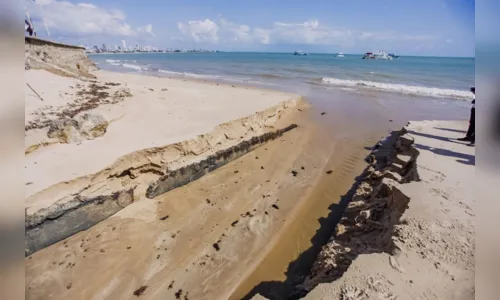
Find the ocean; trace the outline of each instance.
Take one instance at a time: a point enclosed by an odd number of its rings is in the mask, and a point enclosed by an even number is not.
[[[337,57],[333,54],[310,54],[306,56],[296,56],[291,53],[240,53],[218,52],[216,53],[142,53],[120,54],[93,54],[89,57],[96,62],[100,69],[121,72],[133,72],[160,76],[193,78],[240,83],[248,85],[273,87],[299,93],[305,89],[340,89],[344,91],[389,93],[447,100],[471,100],[473,96],[468,89],[475,84],[475,58],[420,57],[404,56],[393,60],[363,60],[360,55],[345,55],[345,57]]]

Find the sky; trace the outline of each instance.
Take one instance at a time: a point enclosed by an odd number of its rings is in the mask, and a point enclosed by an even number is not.
[[[181,1],[165,0],[66,0],[25,0],[39,37],[47,37],[46,24],[52,40],[74,44],[93,45],[112,44],[121,45],[123,39],[129,45],[148,45],[161,48],[201,48],[226,51],[248,51],[291,52],[297,50],[320,53],[362,53],[379,49],[402,55],[449,56],[475,57],[475,0],[317,0],[313,1],[279,0],[185,0]]]

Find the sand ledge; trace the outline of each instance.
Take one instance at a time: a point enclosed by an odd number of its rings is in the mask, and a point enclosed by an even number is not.
[[[474,191],[468,184],[474,177],[474,148],[453,140],[463,134],[466,122],[448,121],[422,121],[413,122],[401,130],[392,133],[367,159],[371,164],[364,173],[354,196],[350,199],[330,241],[323,246],[307,277],[288,294],[288,299],[373,299],[381,297],[385,299],[414,299],[418,298],[449,299],[470,299],[474,297]],[[253,299],[273,298],[273,291],[262,290]]]
[[[57,176],[45,182],[45,188],[28,196],[25,222],[26,234],[26,253],[29,254],[77,232],[86,229],[99,222],[146,195],[153,197],[169,190],[187,183],[276,137],[297,126],[290,123],[299,106],[307,106],[300,97],[291,97],[275,93],[280,96],[278,103],[241,118],[218,125],[211,131],[183,141],[162,146],[141,149],[122,155],[111,164],[101,166],[99,171],[81,176],[71,177],[68,171],[66,177]],[[60,112],[53,114],[56,118],[72,116],[81,111],[102,111],[120,109],[134,104],[135,98],[114,96],[123,88],[123,82],[110,84],[109,77],[101,78],[101,84],[93,82],[87,84],[69,80],[69,83],[80,89],[76,94],[83,95],[89,94],[90,100],[77,102],[68,108],[63,105],[57,108],[47,107]],[[42,147],[28,146],[34,149],[27,156],[34,161],[33,168],[40,169],[39,162],[46,163],[50,152],[56,153],[68,147],[72,147],[88,156],[82,146],[105,142],[109,132],[103,136],[83,143],[66,146],[52,141],[38,140]],[[28,124],[26,129],[28,140],[35,141],[55,117],[47,117],[42,108],[41,113],[35,114],[45,119],[27,119]],[[185,85],[197,84],[204,89],[211,88],[212,84],[190,83]],[[237,93],[246,93],[246,89],[230,88]],[[155,78],[159,83],[164,84],[166,79]],[[111,130],[117,126],[115,121],[111,121]],[[132,80],[142,80],[145,78],[133,76]],[[133,93],[138,94],[137,87],[131,87]],[[259,90],[253,89],[250,94],[258,94]],[[107,95],[113,95],[112,100],[106,100]],[[64,78],[63,81],[66,86],[69,79]],[[101,90],[106,91],[103,99]],[[89,157],[91,163],[95,157]],[[105,73],[106,76],[117,75]],[[140,147],[140,142],[134,148]],[[95,168],[100,166],[94,163]],[[44,186],[39,184],[38,189]]]

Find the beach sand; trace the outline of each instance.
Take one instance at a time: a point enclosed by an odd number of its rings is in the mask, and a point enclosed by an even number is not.
[[[289,120],[303,103],[299,96],[280,92],[214,83],[103,72],[96,72],[97,80],[82,80],[54,75],[43,70],[31,70],[26,73],[26,81],[38,94],[26,87],[26,199],[27,228],[35,228],[28,233],[28,253],[45,246],[69,234],[84,229],[114,213],[125,206],[144,197],[148,188],[157,182],[156,189],[149,193],[157,195],[165,189],[165,184],[158,180],[184,167],[188,167],[226,150],[239,146],[239,152],[249,151],[248,141],[290,126]],[[79,133],[72,124],[63,123],[61,131],[52,131],[53,126],[62,120],[69,123],[87,113],[98,122],[105,119],[105,129],[90,131],[90,138]],[[66,220],[59,216],[95,201],[106,204],[99,207],[87,207],[85,212]],[[47,236],[42,230],[54,232],[51,228],[39,229],[45,221],[56,218],[60,224],[51,225],[61,232]],[[66,234],[61,227],[73,228]],[[216,166],[224,162],[216,159]],[[192,179],[182,178],[183,183]],[[98,213],[93,217],[85,215]],[[225,156],[221,160],[232,159]],[[59,134],[50,135],[51,131]]]
[[[322,116],[310,110],[296,95],[266,90],[214,83],[101,72],[97,72],[98,83],[107,87],[112,103],[103,103],[93,110],[112,120],[104,136],[71,144],[54,143],[46,138],[46,128],[27,130],[27,156],[30,180],[27,204],[32,215],[57,202],[71,201],[67,195],[92,184],[84,193],[106,194],[125,186],[152,180],[137,171],[138,177],[116,182],[113,175],[133,167],[139,169],[137,161],[151,162],[155,155],[127,155],[131,151],[138,153],[142,149],[172,143],[178,148],[185,147],[188,154],[168,163],[170,168],[177,168],[211,153],[262,133],[294,123],[299,126],[289,132],[193,182],[151,199],[139,195],[134,202],[87,230],[78,232],[29,256],[26,261],[27,275],[26,287],[30,299],[60,298],[91,299],[120,299],[135,298],[134,291],[146,285],[143,298],[175,299],[180,289],[192,299],[222,299],[246,292],[244,287],[259,283],[264,273],[266,278],[282,278],[285,266],[309,245],[309,237],[318,228],[317,217],[327,212],[332,201],[337,201],[363,167],[364,145],[376,142],[375,135],[346,138],[341,131],[332,132],[330,127],[318,126],[311,120]],[[72,78],[55,77],[43,71],[29,71],[26,76],[45,101],[27,91],[27,127],[45,123],[40,110],[51,111],[46,106],[50,100],[56,111],[64,113],[65,99],[48,100],[62,96],[71,97],[71,87],[86,91],[93,82],[81,82]],[[215,149],[198,148],[178,142],[214,128],[219,122],[230,122],[215,129]],[[126,85],[127,90],[134,96],[113,101],[113,95]],[[163,159],[178,158],[179,154],[168,147]],[[35,84],[39,80],[48,82],[46,92]],[[272,272],[263,271],[259,266],[264,259]],[[275,246],[286,246],[286,253],[277,254]],[[161,97],[169,99],[170,106],[163,104]],[[46,179],[41,173],[54,174]],[[196,128],[189,128],[184,120]],[[243,287],[241,292],[235,291],[239,286]],[[116,159],[120,155],[128,159]],[[66,167],[74,163],[74,169]],[[175,117],[165,118],[170,113]]]
[[[400,184],[387,179],[394,192],[390,194],[391,218],[377,220],[383,228],[371,227],[363,222],[363,217],[376,218],[373,200],[360,206],[360,200],[355,199],[348,207],[337,233],[339,237],[325,245],[304,285],[308,289],[315,287],[303,299],[473,299],[475,291],[474,277],[475,261],[475,214],[474,179],[475,149],[453,139],[463,136],[467,127],[467,122],[449,121],[423,121],[410,123],[407,135],[414,140],[412,153],[416,155],[416,171],[408,182]],[[370,236],[370,230],[381,230],[377,236]],[[410,158],[409,153],[401,154],[401,159]],[[357,230],[349,227],[356,222]],[[388,170],[396,172],[394,168],[398,163]]]
[[[348,116],[335,114],[335,104],[322,113],[310,108],[298,95],[251,87],[196,80],[95,71],[96,79],[63,77],[41,70],[26,71],[26,81],[42,98],[26,87],[26,216],[27,240],[35,243],[26,259],[26,298],[31,299],[240,299],[265,282],[277,283],[297,273],[289,267],[314,243],[318,247],[317,234],[334,231],[324,219],[344,197],[367,164],[363,159],[370,152],[365,148],[374,144],[391,128],[395,129],[404,117],[388,120],[386,108],[368,102]],[[338,281],[317,285],[305,298],[312,299],[372,299],[376,293],[385,293],[384,299],[403,299],[407,290],[424,299],[440,298],[461,282],[469,293],[473,223],[464,214],[473,214],[472,195],[464,184],[469,180],[474,149],[449,141],[446,137],[458,137],[466,123],[429,121],[413,123],[408,129],[414,131],[415,143],[422,147],[418,162],[421,181],[402,184],[400,189],[411,198],[405,240],[398,257],[383,253],[360,255]],[[104,130],[93,131],[90,137],[65,128],[64,135],[47,137],[53,120],[74,118],[87,113],[101,116],[108,124]],[[443,246],[460,254],[461,263],[444,261]],[[465,233],[465,243],[440,242],[448,235]],[[437,229],[429,234],[418,234],[415,226]],[[424,280],[431,269],[436,272],[434,284]],[[362,123],[376,111],[369,128]],[[228,148],[232,152],[214,158]]]
[[[65,144],[57,143],[46,137],[47,127],[26,132],[27,150],[34,145],[49,144],[30,151],[26,158],[26,180],[32,183],[25,188],[28,197],[57,183],[98,172],[115,161],[119,157],[143,149],[163,146],[189,140],[203,134],[211,132],[217,125],[242,118],[287,102],[283,107],[294,106],[299,97],[291,94],[211,83],[205,83],[127,74],[120,74],[101,71],[96,73],[103,93],[110,94],[109,99],[102,99],[99,106],[90,110],[104,116],[110,124],[104,136],[79,143]],[[58,118],[57,114],[71,107],[87,106],[78,94],[92,83],[55,75],[42,70],[31,70],[26,73],[26,80],[45,100],[41,101],[30,89],[26,88],[26,126],[33,124],[42,124],[47,120]],[[268,120],[257,120],[260,125],[272,127],[278,118],[270,116]],[[132,96],[113,97],[116,92],[126,91]]]

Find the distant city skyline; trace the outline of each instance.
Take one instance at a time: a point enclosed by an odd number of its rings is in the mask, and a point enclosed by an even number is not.
[[[277,0],[272,2],[260,0],[236,3],[218,0],[210,1],[193,0],[180,3],[170,0],[152,0],[139,4],[135,1],[125,0],[119,2],[108,0],[79,2],[74,0],[37,0],[38,4],[28,1],[27,5],[40,37],[46,37],[44,22],[51,33],[50,39],[66,43],[93,45],[105,40],[126,49],[126,44],[149,44],[161,48],[203,48],[227,51],[291,52],[299,50],[311,53],[362,53],[379,49],[403,55],[444,56],[474,57],[475,53],[474,0],[430,0],[412,1],[386,0],[376,3],[366,0],[344,1],[318,0],[312,5],[306,2]]]
[[[161,48],[149,45],[142,46],[138,44],[131,46],[127,47],[126,40],[121,40],[122,45],[102,43],[100,46],[96,44],[90,45],[79,44],[79,46],[85,48],[87,53],[120,53],[127,52],[125,53],[134,52],[219,52],[216,50],[210,50],[202,48],[190,49],[184,49],[172,47]]]

